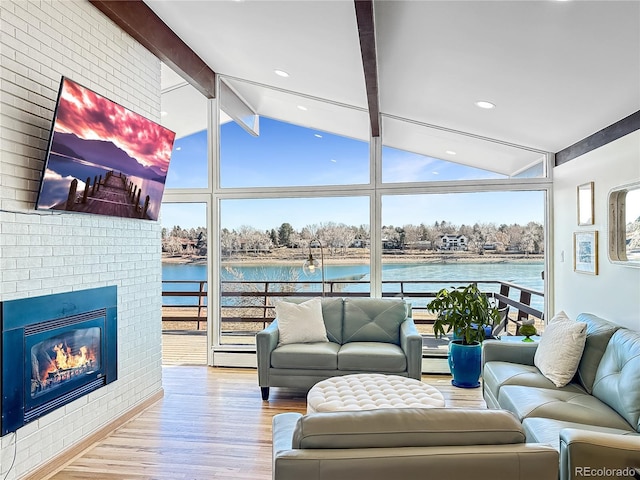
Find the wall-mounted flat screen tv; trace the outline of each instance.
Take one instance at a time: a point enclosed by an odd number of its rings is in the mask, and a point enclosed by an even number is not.
[[[122,106],[63,76],[61,81],[36,209],[59,210],[124,217],[157,220],[175,136],[174,132]]]

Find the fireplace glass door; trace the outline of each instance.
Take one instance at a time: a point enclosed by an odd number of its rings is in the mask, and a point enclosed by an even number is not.
[[[100,370],[100,328],[92,327],[72,330],[36,343],[31,349],[31,382],[30,397],[34,399],[48,392]]]
[[[104,317],[50,329],[44,329],[25,336],[28,357],[25,360],[25,411],[31,410],[98,378],[103,376],[103,361],[102,356],[104,339],[102,329]]]

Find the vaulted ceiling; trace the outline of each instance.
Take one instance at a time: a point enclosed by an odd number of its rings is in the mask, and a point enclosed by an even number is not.
[[[204,63],[224,79],[258,114],[359,139],[368,140],[372,123],[368,109],[377,103],[380,113],[380,131],[384,144],[445,159],[445,150],[463,152],[456,160],[511,175],[534,163],[543,151],[556,152],[640,110],[640,1],[559,1],[555,0],[465,1],[376,0],[362,3],[373,5],[374,35],[367,36],[366,25],[356,15],[356,4],[353,0],[314,1],[236,0],[199,1],[145,0],[146,4]],[[184,79],[166,70],[163,80],[169,109],[169,92],[178,97]],[[374,69],[364,67],[360,40],[375,48]],[[166,122],[182,128],[189,122],[170,110]],[[496,108],[483,109],[475,105],[479,101],[491,102]],[[287,78],[275,74],[275,69],[289,73]],[[186,100],[175,100],[175,106],[187,106]]]

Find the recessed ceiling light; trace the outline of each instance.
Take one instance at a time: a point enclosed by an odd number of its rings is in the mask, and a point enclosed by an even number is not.
[[[322,138],[322,135],[318,134],[314,134],[314,136],[318,138]]]
[[[337,160],[333,159],[329,160],[333,163],[337,163]]]
[[[297,106],[297,107],[299,110],[306,111],[308,110],[307,107],[300,105]]]
[[[274,70],[274,73],[279,76],[285,78],[290,76],[288,72],[281,70],[278,69]]]
[[[447,150],[445,153],[449,155],[456,155],[456,152],[451,150]]]
[[[492,103],[487,101],[478,101],[474,104],[477,106],[484,109],[491,109],[495,108],[495,104]]]

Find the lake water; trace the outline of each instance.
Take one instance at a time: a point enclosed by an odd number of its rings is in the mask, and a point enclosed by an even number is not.
[[[489,264],[467,263],[430,264],[414,263],[400,263],[384,264],[382,269],[383,281],[396,281],[435,280],[443,283],[420,285],[407,285],[407,290],[418,291],[436,291],[441,288],[450,287],[453,282],[467,282],[485,280],[496,280],[505,281],[539,291],[544,291],[544,283],[541,276],[544,266],[542,262],[532,263],[499,263]],[[321,282],[321,274],[318,270],[313,276],[306,276],[301,268],[264,265],[245,265],[222,270],[222,280],[266,281],[298,281]],[[369,281],[369,265],[341,265],[327,265],[325,272],[325,281],[354,280]],[[206,280],[206,265],[196,265],[163,264],[163,280]],[[352,292],[369,292],[369,285],[347,285],[341,291]],[[192,284],[188,285],[170,284],[163,287],[168,290],[192,290],[196,287]],[[194,303],[192,298],[165,298],[165,303],[182,304]],[[320,291],[319,284],[301,284],[299,288],[303,291]],[[384,292],[399,291],[399,283],[384,285]],[[531,305],[543,311],[543,301],[534,296]],[[497,291],[497,286],[481,286],[482,290]],[[411,302],[417,305],[429,301],[424,299]]]

